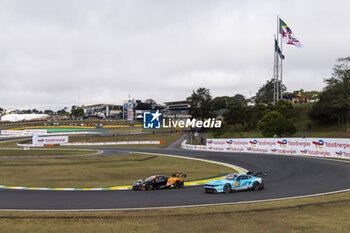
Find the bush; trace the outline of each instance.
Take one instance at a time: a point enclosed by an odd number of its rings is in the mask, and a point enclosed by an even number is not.
[[[276,134],[278,137],[289,136],[296,132],[296,128],[292,122],[284,117],[280,112],[274,111],[272,111],[268,113],[258,122],[258,128],[262,133],[264,137],[274,137]]]

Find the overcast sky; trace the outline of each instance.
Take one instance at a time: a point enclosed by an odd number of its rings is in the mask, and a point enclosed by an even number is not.
[[[350,1],[323,0],[311,1],[300,0],[288,1],[190,0],[173,1],[165,0],[30,0],[0,0],[0,107],[27,109],[31,108],[56,110],[71,105],[103,103],[120,104],[131,94],[131,98],[144,100],[151,97],[159,103],[166,101],[186,99],[198,87],[209,88],[213,96],[242,94],[248,97],[255,94],[259,88],[273,75],[273,39],[276,32],[276,20],[277,14],[290,26],[296,37],[303,43],[304,49],[289,45],[282,45],[285,56],[283,78],[289,92],[297,89],[312,90],[321,90],[324,86],[323,79],[330,77],[336,58],[350,56]]]

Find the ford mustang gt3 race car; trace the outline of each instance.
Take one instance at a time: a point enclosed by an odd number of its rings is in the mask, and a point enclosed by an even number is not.
[[[216,193],[228,193],[232,191],[245,190],[252,190],[256,191],[264,188],[264,184],[262,178],[257,176],[261,176],[266,175],[259,172],[253,175],[253,172],[249,172],[246,174],[229,174],[227,175],[223,178],[218,180],[214,180],[210,181],[205,184],[205,192]]]
[[[179,188],[183,187],[184,183],[184,179],[186,176],[186,174],[180,173],[173,173],[171,177],[162,175],[154,175],[144,180],[139,180],[134,183],[132,189],[135,190],[150,190],[154,189],[173,188]]]

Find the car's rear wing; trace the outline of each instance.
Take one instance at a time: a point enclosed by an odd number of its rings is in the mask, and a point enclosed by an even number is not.
[[[253,171],[248,171],[247,173],[248,175],[252,175],[257,177],[261,176],[259,177],[266,176],[267,176],[267,174],[262,172],[258,172],[254,173]]]
[[[183,173],[175,172],[177,173],[173,173],[172,176],[172,177],[176,177],[183,178],[181,177],[185,178],[187,175]]]

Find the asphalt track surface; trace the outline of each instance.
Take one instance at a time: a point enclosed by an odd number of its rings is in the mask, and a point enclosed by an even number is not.
[[[341,190],[350,189],[350,163],[333,160],[314,159],[302,157],[259,154],[191,151],[176,149],[150,149],[128,148],[102,148],[104,155],[119,154],[132,151],[178,155],[222,162],[236,165],[252,171],[261,171],[269,174],[264,178],[265,190],[235,192],[228,194],[205,194],[203,186],[187,187],[180,189],[175,189],[144,191],[53,191],[28,190],[14,190],[6,189],[0,190],[0,210],[83,210],[122,209],[187,206],[209,204],[232,203],[238,202],[290,197],[322,193]]]

